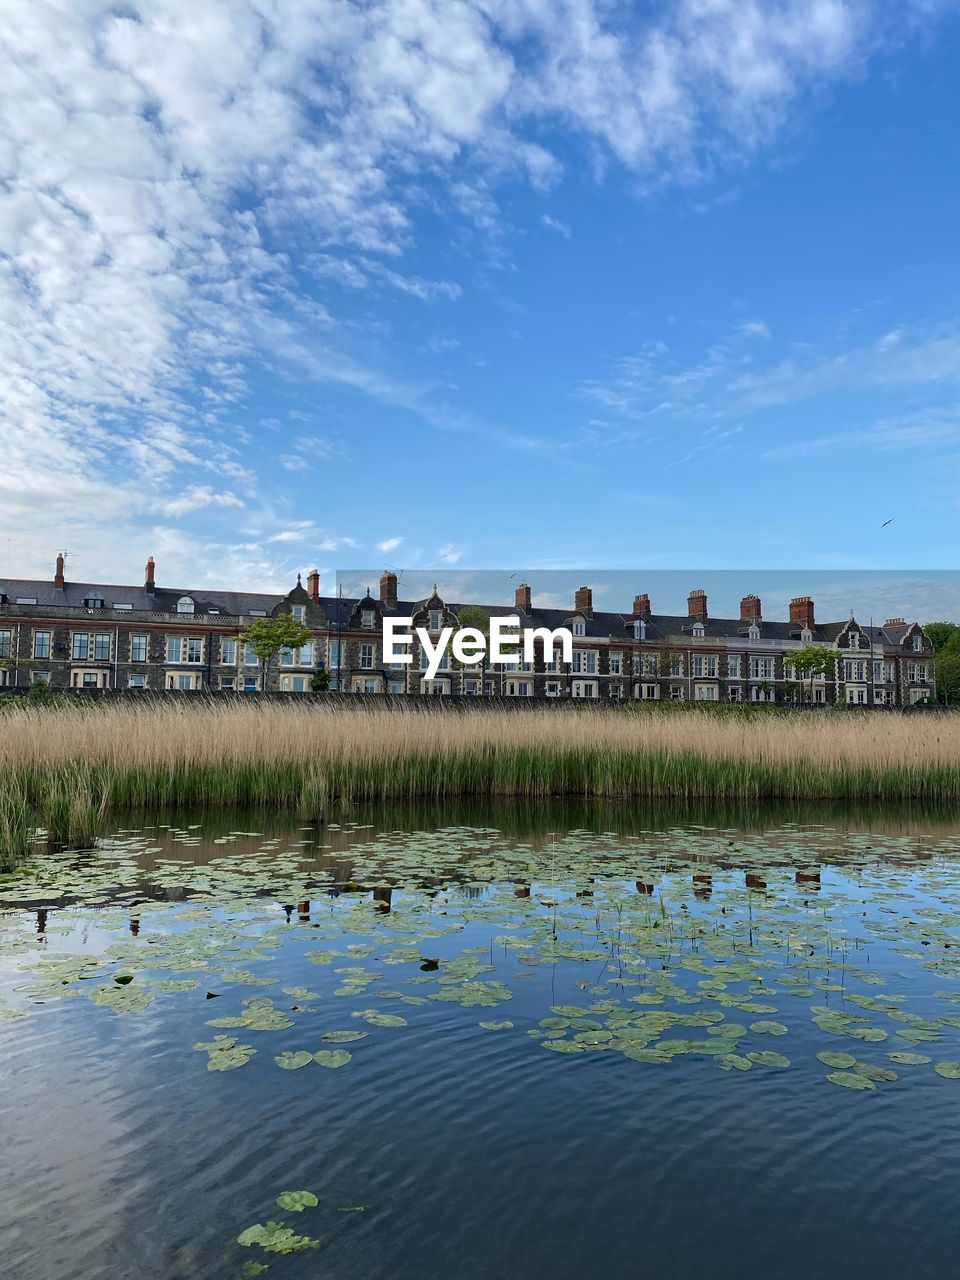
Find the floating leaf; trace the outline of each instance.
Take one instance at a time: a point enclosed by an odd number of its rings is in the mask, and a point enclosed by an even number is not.
[[[318,1197],[312,1192],[303,1190],[304,1191],[287,1191],[280,1194],[277,1198],[277,1202],[280,1207],[293,1212],[302,1212],[305,1208],[318,1206]]]
[[[348,1051],[340,1049],[338,1050],[323,1050],[316,1052],[313,1056],[315,1062],[322,1066],[332,1069],[341,1067],[351,1060],[352,1054]]]
[[[298,1069],[307,1065],[313,1061],[313,1054],[308,1051],[289,1051],[277,1055],[274,1060],[282,1069],[293,1070]]]
[[[328,1042],[345,1043],[356,1041],[367,1037],[370,1033],[358,1030],[335,1030],[324,1033],[323,1040]]]
[[[934,1068],[935,1072],[942,1077],[948,1079],[960,1079],[960,1062],[952,1061],[943,1061],[935,1063]]]
[[[853,1068],[856,1062],[856,1058],[853,1055],[842,1052],[822,1051],[817,1053],[817,1058],[826,1065],[836,1068],[841,1068],[846,1069]]]
[[[845,1071],[839,1070],[828,1073],[826,1079],[837,1085],[852,1089],[865,1089],[876,1090],[876,1085],[870,1079],[854,1071]]]
[[[493,1031],[500,1030],[511,1029],[515,1024],[509,1020],[503,1020],[501,1021],[481,1021],[477,1024],[482,1028]]]
[[[790,1059],[776,1052],[768,1051],[753,1051],[746,1056],[753,1062],[762,1065],[771,1066],[781,1068],[786,1068],[790,1066]]]

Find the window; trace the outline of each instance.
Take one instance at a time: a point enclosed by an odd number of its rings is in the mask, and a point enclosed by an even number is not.
[[[886,699],[886,691],[883,689],[876,689],[874,692],[874,700],[877,705],[881,705],[885,703]]]
[[[714,655],[698,655],[693,656],[693,673],[695,677],[713,679],[717,678],[717,657]]]
[[[658,695],[658,687],[653,684],[646,684],[642,686],[641,695],[643,700],[656,700]]]
[[[704,637],[705,633],[705,629],[703,625],[698,623],[693,626],[693,637],[699,639]]]
[[[78,661],[87,660],[90,647],[90,635],[80,633],[81,634],[73,634],[71,654],[73,661]]]
[[[814,687],[814,702],[821,704],[825,703],[825,689],[822,687]]]
[[[587,674],[595,674],[597,670],[597,651],[574,650],[572,669],[575,672],[581,672]]]
[[[923,647],[923,636],[915,633],[912,639],[913,650],[916,652],[921,652]]]
[[[646,624],[645,620],[641,619],[634,622],[633,627],[634,638],[639,641],[645,640]]]
[[[671,677],[678,677],[683,675],[683,658],[682,654],[674,653],[670,655],[670,673]]]
[[[50,684],[51,674],[47,671],[36,671],[31,673],[32,683],[37,684]]]
[[[145,674],[130,674],[128,678],[128,688],[132,689],[145,688],[147,679]]]
[[[469,695],[476,695],[478,691],[479,683],[476,679],[469,679],[464,681],[464,692]]]
[[[363,609],[361,617],[361,621],[363,629],[372,629],[375,621],[375,611],[371,609]],[[433,622],[434,613],[431,613],[431,630],[438,630],[439,626],[434,627]]]
[[[853,686],[846,689],[846,700],[848,704],[865,704],[867,691],[864,687]]]
[[[254,617],[263,617],[267,616],[267,611],[263,609],[255,609],[251,608],[249,611],[249,616]]]
[[[402,681],[390,681],[388,685],[388,692],[393,695],[399,695],[404,693],[404,685]]]
[[[195,611],[195,605],[193,599],[188,596],[183,596],[177,600],[176,612],[179,614],[193,614]]]
[[[845,660],[844,665],[844,677],[845,681],[865,681],[867,677],[867,665],[865,661],[861,660]]]
[[[36,605],[38,601],[37,597],[17,597],[15,603],[21,605]]]
[[[112,608],[117,611],[132,611],[133,604],[114,602]]]
[[[33,636],[33,657],[36,659],[46,660],[50,658],[51,654],[51,631],[34,631]]]
[[[611,675],[618,675],[622,674],[622,654],[619,652],[611,652],[609,658],[609,671]]]
[[[545,693],[547,697],[556,698],[559,694],[559,687],[557,682],[553,681],[554,682],[547,682],[545,688]]]
[[[428,653],[423,647],[420,654],[420,670],[426,670],[430,664]],[[438,670],[449,670],[449,652],[445,651],[440,659]]]
[[[911,662],[907,664],[908,683],[926,683],[927,675],[926,663],[917,663]]]
[[[304,623],[305,617],[306,607],[302,605],[296,605],[292,607],[292,615],[295,620],[301,623]]]
[[[727,669],[728,677],[735,679],[740,677],[740,655],[730,655],[727,659]]]
[[[772,688],[755,687],[751,687],[751,700],[755,702],[776,702],[776,691]]]
[[[710,685],[697,685],[695,688],[695,700],[706,701],[714,701],[717,697],[717,691],[716,686]]]
[[[774,676],[774,659],[771,657],[750,657],[750,677],[753,679],[772,679]]]
[[[103,597],[97,596],[89,596],[84,599],[84,606],[89,609],[103,609],[105,602]]]
[[[94,637],[94,647],[93,658],[97,661],[109,661],[111,654],[111,638],[109,633],[97,633]]]
[[[309,677],[304,675],[286,675],[281,678],[281,689],[288,692],[303,693],[310,692]]]
[[[575,636],[581,637],[585,635],[585,622],[582,620],[575,620],[572,624],[572,634]]]
[[[0,658],[10,658],[12,655],[12,630],[3,628],[0,632]]]
[[[883,683],[884,679],[884,664],[882,661],[874,660],[872,666],[872,678],[875,683]]]
[[[572,683],[572,696],[575,698],[595,698],[598,696],[596,683],[591,681],[575,680]]]
[[[738,702],[742,701],[742,690],[739,686],[728,689],[728,700],[731,702]]]
[[[784,661],[784,678],[787,680],[792,681],[796,680],[796,672],[794,663]]]
[[[374,646],[369,643],[364,643],[360,645],[360,667],[363,669],[371,669],[374,664]]]
[[[166,659],[167,663],[188,664],[199,664],[203,658],[203,640],[198,637],[182,637],[169,634],[166,638]]]
[[[100,670],[74,670],[71,674],[71,688],[93,689],[107,687],[107,672]]]
[[[432,632],[437,632],[441,630],[442,612],[438,610],[431,610],[429,614],[429,630]]]
[[[610,699],[620,700],[622,697],[622,685],[618,684],[610,685],[609,693]]]
[[[250,644],[244,644],[243,653],[243,663],[247,666],[259,666],[259,661],[258,656],[253,648]]]
[[[684,690],[682,685],[673,685],[670,692],[672,701],[684,701]]]
[[[367,694],[374,694],[379,692],[379,682],[375,679],[366,678],[363,682],[363,692]]]
[[[285,667],[296,666],[313,666],[313,646],[311,642],[299,648],[295,649],[285,647],[280,650],[280,665]]]
[[[236,691],[236,677],[231,675],[231,676],[220,676],[219,686],[222,691]]]
[[[232,637],[222,637],[220,644],[220,663],[226,665],[236,665],[238,646],[238,641]]]
[[[329,666],[333,669],[338,669],[340,665],[341,641],[329,641]]]
[[[189,691],[200,688],[200,676],[194,673],[166,672],[165,687],[169,690]]]
[[[130,645],[130,660],[133,662],[143,662],[147,661],[148,653],[148,636],[144,634],[136,634],[131,636]]]

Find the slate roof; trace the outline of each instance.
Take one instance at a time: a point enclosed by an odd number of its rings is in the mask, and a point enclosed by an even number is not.
[[[176,615],[179,598],[189,596],[194,602],[194,614],[180,616],[249,616],[253,611],[269,614],[286,602],[306,603],[308,624],[347,631],[356,612],[362,607],[374,607],[381,616],[410,617],[442,604],[448,613],[456,613],[464,605],[442,601],[434,595],[415,601],[398,601],[396,609],[386,609],[377,597],[323,597],[313,603],[301,583],[287,594],[158,587],[151,591],[141,586],[66,581],[64,588],[57,588],[52,581],[0,577],[0,597],[6,596],[5,604],[15,606],[18,598],[36,600],[38,607],[84,609],[89,597],[103,598],[106,612],[120,605],[130,605],[132,611]],[[588,615],[572,610],[534,607],[529,613],[507,604],[477,605],[490,616],[519,615],[525,625],[546,627],[552,630],[570,625],[576,618],[584,621],[584,638],[633,640],[634,615],[607,611],[593,611]],[[901,645],[906,634],[919,624],[908,622],[891,626],[864,626],[850,620],[815,624],[812,642],[832,645],[851,624],[876,644]],[[654,642],[692,634],[695,620],[686,615],[653,614],[646,622],[645,641]],[[703,625],[705,639],[748,638],[750,624],[738,619],[708,617]],[[762,620],[759,639],[781,641],[800,640],[802,628],[798,623]]]

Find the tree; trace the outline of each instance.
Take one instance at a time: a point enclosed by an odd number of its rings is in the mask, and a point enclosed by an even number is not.
[[[960,629],[956,629],[942,643],[935,653],[934,664],[935,680],[938,697],[945,703],[960,702]],[[931,633],[925,628],[928,635]]]
[[[457,615],[459,629],[472,628],[481,633],[484,638],[485,644],[484,652],[480,662],[475,666],[479,668],[480,676],[480,691],[483,692],[485,675],[487,664],[487,654],[489,650],[490,628],[490,619],[488,613],[478,605],[464,605]],[[455,664],[457,659],[451,659]]]
[[[818,645],[806,645],[788,655],[787,661],[792,663],[797,677],[801,684],[804,678],[809,678],[809,701],[813,703],[813,681],[818,676],[833,676],[835,671],[837,656],[834,650],[826,646]]]
[[[938,621],[923,624],[923,631],[930,640],[937,654],[957,635],[960,628],[957,623],[945,621]]]
[[[310,684],[312,692],[329,692],[331,681],[330,672],[325,668],[319,670],[311,679]]]
[[[252,648],[260,661],[262,674],[261,689],[266,690],[268,666],[270,659],[283,648],[298,649],[311,640],[312,632],[304,624],[298,621],[290,614],[283,613],[270,617],[258,618],[248,626],[241,636],[241,641]]]

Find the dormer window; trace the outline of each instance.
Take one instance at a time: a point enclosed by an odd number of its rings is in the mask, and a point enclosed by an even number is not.
[[[642,618],[633,623],[634,638],[639,641],[645,640],[646,636],[646,623]]]
[[[693,628],[693,638],[704,638],[705,634],[705,629],[702,623],[696,623]]]
[[[176,608],[177,614],[193,614],[195,611],[195,604],[193,599],[188,596],[183,596],[178,599]]]
[[[577,619],[572,623],[572,633],[574,636],[581,637],[585,636],[585,621]]]
[[[429,614],[429,630],[432,632],[438,632],[441,630],[442,618],[442,611],[438,610],[431,610]]]
[[[913,650],[916,652],[921,652],[923,648],[923,637],[919,633],[912,636]]]
[[[801,639],[804,644],[809,644],[813,638],[813,632],[808,628],[804,628],[801,633]]]
[[[362,620],[362,627],[366,629],[373,629],[375,620],[375,611],[372,609],[364,609],[361,616]],[[432,622],[433,614],[431,614],[431,630],[439,629],[434,627]]]
[[[87,609],[103,609],[105,604],[104,598],[97,596],[89,596],[85,598],[84,604]]]
[[[292,607],[292,617],[298,622],[303,623],[305,619],[305,606],[301,605],[296,605]]]
[[[756,623],[752,623],[749,629],[748,636],[750,640],[758,640],[760,637],[760,628]]]

